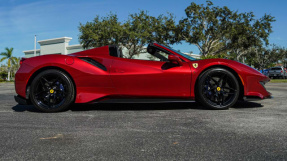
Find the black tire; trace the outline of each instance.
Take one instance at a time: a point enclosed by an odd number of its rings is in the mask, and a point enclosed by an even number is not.
[[[199,76],[196,87],[196,94],[195,96],[197,101],[199,101],[202,105],[211,109],[223,110],[233,106],[237,101],[239,96],[240,90],[239,84],[235,76],[229,71],[225,69],[221,68],[211,68],[206,71]]]
[[[32,102],[36,108],[44,112],[58,112],[63,111],[68,109],[70,105],[74,102],[75,92],[74,85],[72,81],[68,75],[63,72],[59,70],[54,69],[50,69],[42,72],[37,75],[32,82],[31,85],[30,97]]]

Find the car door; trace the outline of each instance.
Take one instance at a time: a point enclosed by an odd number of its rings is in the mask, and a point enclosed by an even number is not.
[[[190,97],[191,72],[189,64],[187,62],[183,62],[182,65],[176,65],[166,61],[144,60],[131,59],[123,58],[116,57],[113,61],[111,68],[110,75],[115,87],[118,94],[124,96],[131,96],[140,97],[138,96],[147,97],[177,97],[181,98],[186,97]]]

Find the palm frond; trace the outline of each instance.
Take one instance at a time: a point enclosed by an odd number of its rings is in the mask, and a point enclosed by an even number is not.
[[[16,64],[16,62],[15,57],[12,57],[10,58],[12,65]]]
[[[20,64],[21,57],[12,57],[12,63],[13,65],[17,65]]]
[[[7,53],[5,52],[1,52],[3,53],[0,53],[1,56],[3,56],[7,57]]]
[[[4,57],[0,59],[0,63],[1,62],[7,59],[7,57]]]
[[[7,46],[5,49],[7,52],[7,56],[12,57],[13,48],[9,48]]]

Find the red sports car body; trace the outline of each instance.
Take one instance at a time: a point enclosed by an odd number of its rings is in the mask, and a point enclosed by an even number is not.
[[[155,57],[159,60],[144,60],[123,58],[122,53],[118,46],[105,46],[67,55],[45,55],[34,57],[27,59],[22,59],[20,68],[16,74],[15,81],[15,88],[18,95],[15,98],[17,102],[22,103],[32,102],[37,107],[41,110],[47,112],[56,112],[67,108],[72,103],[92,103],[116,99],[157,99],[193,100],[197,100],[207,106],[216,109],[225,109],[231,106],[239,99],[246,97],[268,98],[271,94],[264,89],[264,85],[270,79],[253,68],[238,62],[225,59],[216,59],[196,60],[162,45],[155,43],[151,43],[147,48],[147,53]]]

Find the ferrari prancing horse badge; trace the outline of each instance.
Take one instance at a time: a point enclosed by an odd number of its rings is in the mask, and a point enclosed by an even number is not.
[[[197,68],[198,67],[198,63],[194,63],[192,64],[194,68]]]

